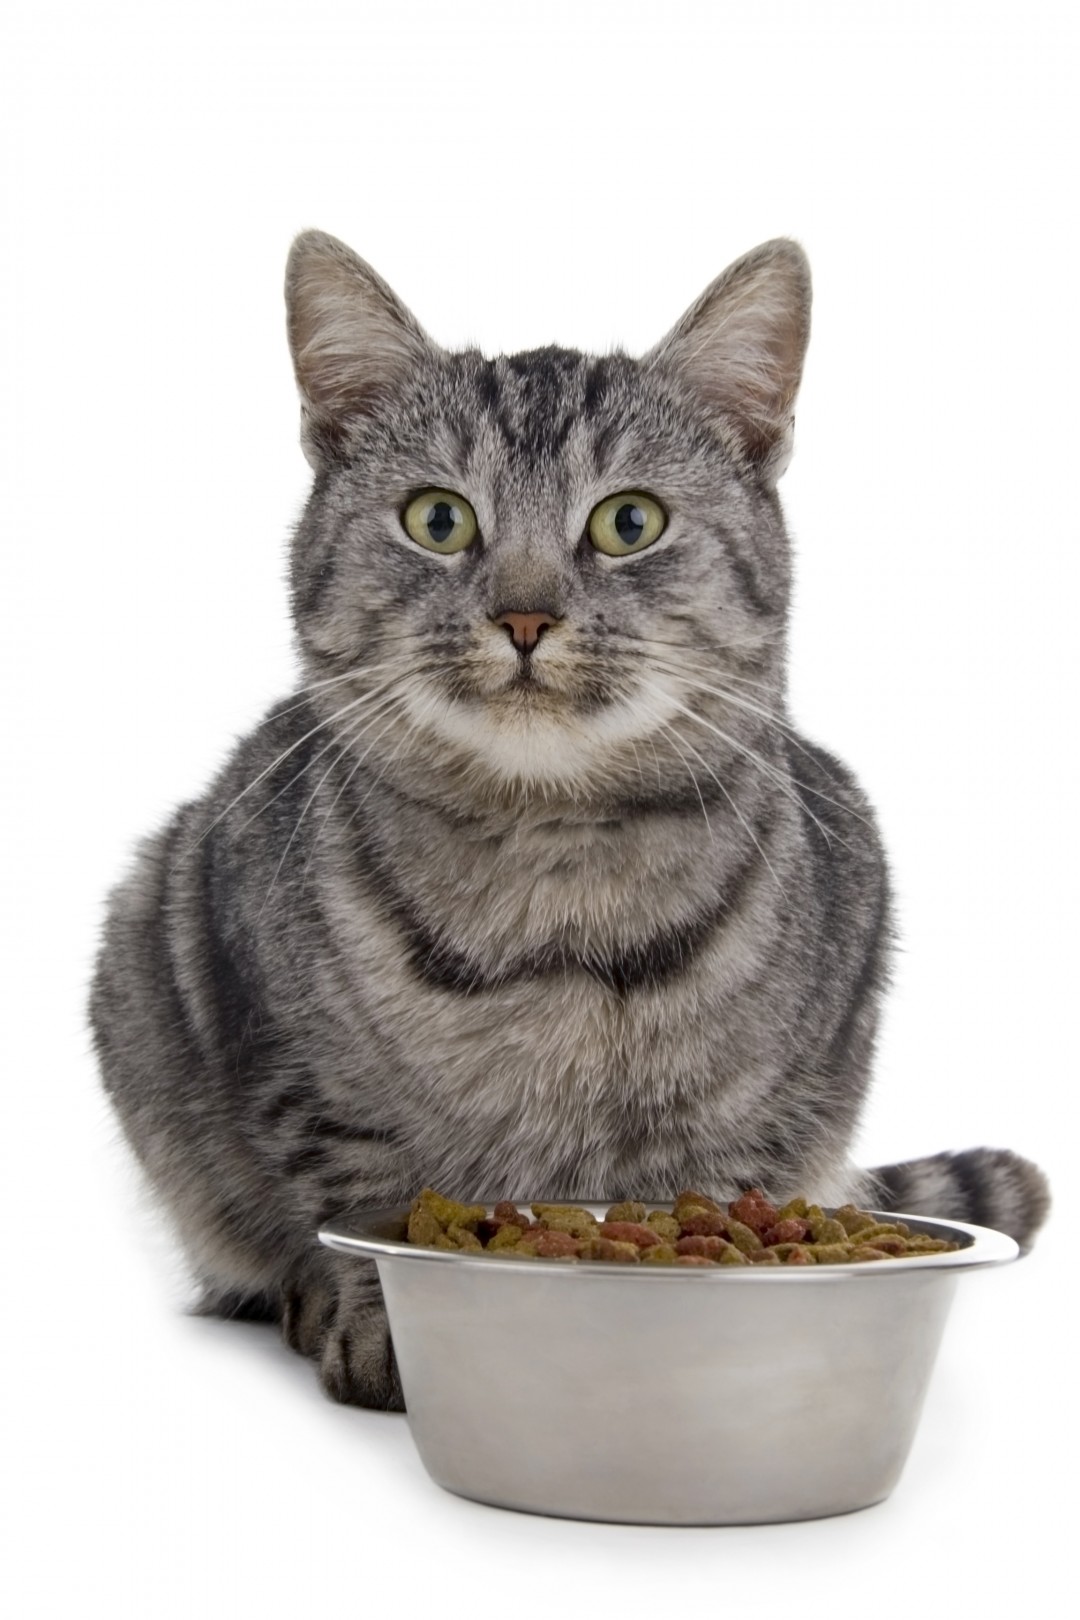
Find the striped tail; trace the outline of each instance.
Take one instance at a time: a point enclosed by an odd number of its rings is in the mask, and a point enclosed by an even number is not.
[[[868,1171],[873,1183],[870,1194],[879,1209],[971,1222],[1009,1233],[1026,1251],[1049,1212],[1051,1199],[1047,1179],[1038,1166],[1007,1149],[976,1148],[954,1153],[946,1152]]]

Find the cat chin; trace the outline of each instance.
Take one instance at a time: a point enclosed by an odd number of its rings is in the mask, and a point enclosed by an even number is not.
[[[435,733],[440,739],[462,749],[501,780],[582,790],[603,785],[609,772],[619,764],[633,775],[639,768],[631,749],[655,736],[660,724],[678,715],[676,700],[652,683],[648,698],[631,694],[584,713],[536,701],[537,694],[528,694],[527,700],[466,705],[454,700],[409,693],[405,700],[410,719],[421,732]]]

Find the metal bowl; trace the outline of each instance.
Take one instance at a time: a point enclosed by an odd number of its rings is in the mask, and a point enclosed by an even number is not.
[[[709,1525],[791,1521],[849,1512],[882,1501],[896,1484],[910,1447],[957,1280],[963,1272],[1016,1259],[1019,1250],[1012,1238],[987,1228],[910,1216],[880,1215],[962,1245],[954,1252],[868,1263],[766,1268],[668,1268],[521,1260],[413,1247],[405,1242],[407,1206],[366,1212],[318,1235],[326,1246],[377,1264],[414,1439],[430,1477],[451,1492],[500,1507],[583,1519],[670,1525]]]

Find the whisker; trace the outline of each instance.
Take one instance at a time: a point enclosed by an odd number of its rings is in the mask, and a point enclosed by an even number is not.
[[[779,790],[816,824],[827,844],[831,844],[834,836],[844,843],[836,834],[830,832],[796,794],[792,792],[785,777],[758,753],[729,735],[687,706],[681,703],[670,694],[648,682],[642,681],[644,686],[673,704],[683,713],[712,732],[731,747],[735,748],[753,761],[767,778],[772,780]]]
[[[363,694],[309,730],[286,749],[248,784],[208,825],[194,843],[182,852],[181,859],[188,857],[197,849],[210,833],[235,807],[244,798],[307,740],[394,684],[391,680],[373,692]],[[178,862],[171,870],[175,872]]]
[[[676,733],[674,728],[668,722],[661,720],[661,725],[673,738],[677,736],[686,747],[699,759],[722,792],[756,848],[769,872],[780,891],[786,898],[786,891],[748,821],[740,810],[733,797],[706,759],[689,742],[681,733]]]
[[[339,744],[343,737],[353,737],[363,732],[364,722],[377,718],[379,714],[384,713],[388,705],[394,701],[394,695],[391,691],[390,697],[382,700],[374,709],[350,722],[342,731],[317,751],[312,757],[282,788],[263,804],[236,829],[238,833],[243,831],[257,820],[278,799],[284,794],[312,768],[323,755]]]
[[[346,748],[330,765],[305,803],[287,842],[269,885],[258,915],[261,917],[283,868],[290,849],[311,806],[317,797],[322,787],[337,766],[339,760],[347,750]],[[385,727],[377,734],[361,757],[360,763],[365,759],[379,739],[394,722],[392,717]],[[393,694],[388,706],[392,708],[400,695]],[[370,719],[366,731],[375,720]],[[386,705],[381,713],[386,713]]]
[[[765,719],[807,758],[812,760],[816,758],[800,740],[797,733],[780,721],[774,713],[738,695],[693,679],[681,673],[676,667],[667,666],[660,661],[654,661],[654,667],[679,680],[685,685],[709,692],[733,704]],[[794,780],[796,785],[844,811],[865,825],[870,825],[869,821],[848,805],[805,783]]]
[[[653,712],[652,717],[664,731],[670,735],[692,781],[699,800],[707,829],[711,832],[711,827],[698,781],[693,769],[688,763],[679,744],[679,738],[672,727],[657,713]]]

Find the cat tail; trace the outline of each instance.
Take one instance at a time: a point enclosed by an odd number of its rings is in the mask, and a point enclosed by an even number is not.
[[[869,1197],[877,1209],[971,1222],[1008,1233],[1027,1251],[1048,1213],[1051,1201],[1047,1178],[1036,1164],[1010,1151],[983,1147],[957,1152],[948,1152],[869,1170]]]

